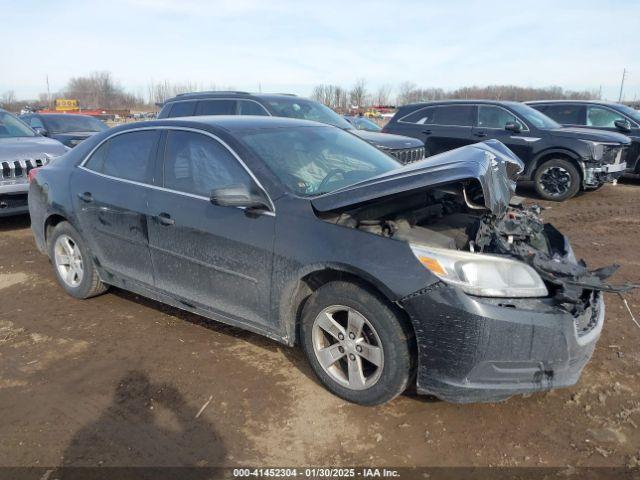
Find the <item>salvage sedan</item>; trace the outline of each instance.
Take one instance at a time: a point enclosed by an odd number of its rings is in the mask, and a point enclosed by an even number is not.
[[[114,286],[220,321],[256,332],[291,346],[300,344],[320,381],[333,393],[352,402],[373,405],[389,401],[416,382],[418,391],[455,402],[496,401],[512,395],[574,384],[592,354],[604,322],[603,290],[614,288],[602,282],[614,268],[591,272],[575,258],[566,237],[540,219],[536,208],[510,204],[515,179],[523,164],[501,143],[494,141],[476,144],[404,166],[366,142],[338,128],[302,120],[266,117],[218,116],[164,120],[127,125],[93,136],[56,162],[33,173],[29,197],[32,227],[39,250],[49,255],[59,284],[74,298],[92,298]]]

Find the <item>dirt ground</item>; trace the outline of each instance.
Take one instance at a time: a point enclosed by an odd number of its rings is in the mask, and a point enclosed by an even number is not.
[[[117,290],[84,302],[69,298],[56,283],[48,259],[36,251],[27,218],[0,219],[0,466],[118,465],[137,466],[193,465],[204,466],[384,465],[395,466],[634,466],[640,462],[640,329],[635,327],[619,296],[607,295],[607,320],[598,347],[579,384],[572,388],[514,398],[499,404],[456,405],[407,394],[384,406],[369,408],[349,404],[329,394],[316,382],[300,350]],[[577,255],[594,268],[617,262],[623,265],[614,280],[640,283],[640,181],[635,180],[582,195],[563,204],[550,204],[544,215],[570,237]],[[640,290],[626,296],[635,315],[640,318]]]

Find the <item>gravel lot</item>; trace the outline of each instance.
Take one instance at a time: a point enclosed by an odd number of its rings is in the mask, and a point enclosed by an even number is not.
[[[640,462],[640,329],[634,326],[619,296],[607,295],[607,319],[599,345],[579,384],[573,388],[513,398],[500,404],[452,405],[429,398],[405,395],[385,406],[369,408],[349,404],[329,394],[315,381],[300,350],[117,290],[87,301],[72,300],[56,284],[47,258],[36,252],[27,217],[0,220],[0,466],[117,465],[140,466],[186,465],[217,466],[313,465],[470,466],[633,466]],[[635,180],[579,196],[563,204],[549,204],[544,216],[569,236],[577,253],[594,268],[617,262],[623,265],[614,280],[640,283],[640,182]],[[626,296],[636,317],[640,317],[640,291]],[[208,400],[212,399],[198,418],[197,413]]]

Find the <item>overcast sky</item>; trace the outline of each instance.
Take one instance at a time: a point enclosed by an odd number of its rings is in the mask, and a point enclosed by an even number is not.
[[[205,88],[214,85],[254,91],[289,92],[308,95],[315,84],[332,83],[348,87],[359,78],[365,78],[369,89],[409,81],[424,87],[454,88],[469,85],[512,84],[523,86],[557,85],[569,89],[602,89],[604,98],[617,99],[623,67],[630,71],[625,88],[625,99],[640,98],[640,50],[637,45],[640,28],[640,0],[520,1],[415,1],[193,0],[119,0],[103,1],[71,0],[0,0],[0,94],[12,89],[18,98],[34,97],[45,91],[48,74],[52,92],[63,88],[70,77],[85,75],[97,70],[108,70],[129,92],[146,95],[149,81],[195,82]]]

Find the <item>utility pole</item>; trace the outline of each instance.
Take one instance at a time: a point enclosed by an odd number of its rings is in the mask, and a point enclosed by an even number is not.
[[[619,101],[619,104],[622,100],[623,91],[624,83],[627,74],[626,67],[623,71],[620,90],[618,103]]]
[[[47,109],[51,110],[51,100],[50,87],[49,83],[48,74],[46,75],[47,93],[47,100],[48,102]]]

